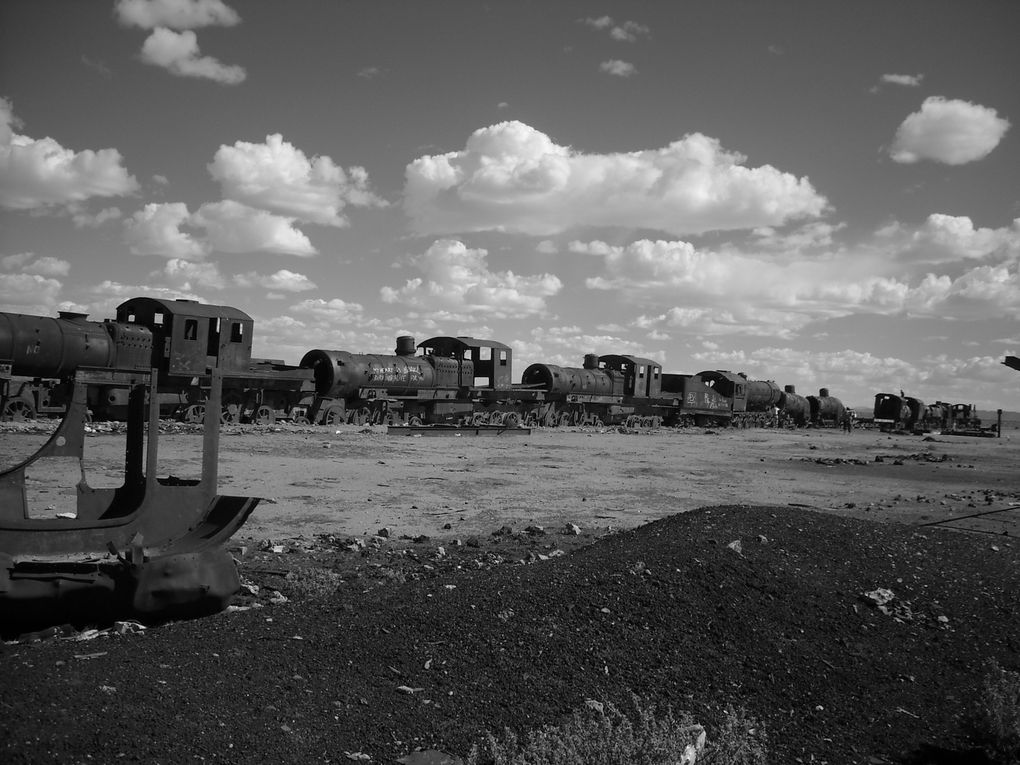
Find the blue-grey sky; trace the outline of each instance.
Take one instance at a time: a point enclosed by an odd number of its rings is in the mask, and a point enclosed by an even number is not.
[[[156,294],[234,305],[256,318],[255,353],[295,363],[311,347],[389,353],[397,335],[464,334],[501,340],[515,348],[515,379],[533,361],[579,366],[585,353],[623,353],[655,358],[671,373],[726,368],[809,392],[825,386],[851,406],[869,405],[876,392],[902,389],[922,398],[1020,410],[1020,376],[999,362],[1020,352],[1020,145],[1017,138],[1020,2],[896,2],[620,2],[243,0],[7,0],[0,5],[0,309],[28,313],[75,309],[103,319],[128,296]]]

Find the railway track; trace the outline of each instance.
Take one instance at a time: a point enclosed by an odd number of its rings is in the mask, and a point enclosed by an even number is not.
[[[918,524],[919,527],[938,527],[973,533],[1015,537],[1020,536],[1020,503],[1010,503],[1008,506],[959,516],[951,516]]]

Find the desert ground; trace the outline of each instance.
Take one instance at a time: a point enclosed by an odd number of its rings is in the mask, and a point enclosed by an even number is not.
[[[768,504],[807,508],[848,517],[913,524],[945,521],[956,527],[1015,536],[1020,532],[1020,494],[1020,430],[1005,430],[1001,438],[892,434],[871,430],[717,430],[534,428],[528,434],[474,436],[472,428],[442,436],[390,434],[384,426],[301,427],[287,424],[271,427],[226,425],[220,437],[220,493],[263,498],[236,538],[246,541],[308,537],[324,533],[370,537],[383,527],[397,535],[441,537],[487,534],[505,525],[626,529],[679,512],[716,504]],[[197,427],[169,425],[160,438],[159,474],[197,478],[201,463],[201,439]],[[116,484],[122,459],[123,436],[98,423],[87,438],[84,463],[87,480],[97,486]],[[49,425],[20,424],[0,434],[0,467],[30,453],[47,435]],[[36,474],[41,512],[72,509],[44,492],[54,473]]]
[[[1020,502],[1020,431],[1005,431],[1002,438],[894,435],[871,430],[686,430],[633,431],[535,428],[529,435],[423,437],[388,435],[385,427],[335,429],[286,427],[268,433],[228,427],[221,440],[220,480],[223,493],[264,497],[239,536],[252,540],[286,538],[322,534],[371,535],[383,527],[398,535],[442,537],[487,534],[505,525],[626,529],[679,512],[715,504],[770,504],[810,508],[849,517],[912,524],[955,519],[990,510],[1005,509]],[[197,471],[194,435],[164,435],[161,444],[168,473]],[[1019,510],[953,522],[959,526],[1018,536]]]

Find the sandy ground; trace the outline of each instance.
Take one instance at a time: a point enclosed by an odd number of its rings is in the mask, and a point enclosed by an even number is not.
[[[529,435],[418,437],[388,434],[385,427],[304,428],[292,426],[261,428],[226,426],[221,438],[220,492],[264,498],[238,537],[254,540],[333,534],[366,535],[388,526],[395,535],[450,537],[487,534],[506,524],[516,528],[531,525],[629,528],[667,515],[713,504],[781,504],[820,509],[847,516],[915,524],[942,520],[991,533],[1020,534],[1020,432],[1006,431],[1002,438],[892,435],[862,429],[849,434],[831,430],[772,431],[758,430],[620,432],[616,430],[533,429]],[[194,433],[167,433],[160,436],[160,472],[187,478],[198,476],[202,438]],[[86,473],[95,485],[113,485],[122,459],[122,436],[99,432],[86,438]],[[9,431],[0,433],[0,459],[10,464],[16,453],[30,453],[44,435]],[[969,519],[961,517],[989,511],[1004,511]]]

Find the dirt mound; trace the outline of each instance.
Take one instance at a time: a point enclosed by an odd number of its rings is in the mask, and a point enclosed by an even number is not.
[[[729,704],[743,706],[767,725],[774,762],[883,762],[926,745],[963,747],[963,722],[988,657],[1013,670],[1020,664],[1016,615],[1020,610],[1020,552],[1010,540],[840,518],[791,508],[734,506],[697,510],[609,536],[565,555],[548,555],[556,543],[532,534],[514,550],[497,538],[439,553],[432,540],[402,560],[399,576],[373,576],[392,555],[322,547],[281,558],[296,575],[287,578],[255,557],[241,566],[249,580],[277,585],[291,601],[84,643],[63,639],[5,645],[0,660],[5,685],[1,758],[8,763],[115,759],[178,762],[197,758],[235,762],[344,762],[360,752],[383,764],[421,747],[463,754],[482,731],[550,724],[591,698],[627,705],[631,694],[691,711],[712,732]],[[308,598],[310,571],[323,572],[324,595]]]

